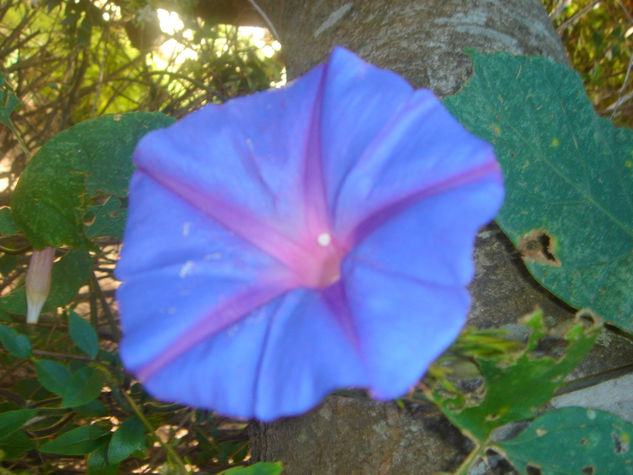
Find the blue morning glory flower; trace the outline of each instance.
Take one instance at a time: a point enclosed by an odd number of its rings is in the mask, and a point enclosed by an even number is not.
[[[285,88],[234,99],[222,105],[208,105],[167,128],[148,133],[139,143],[134,156],[137,169],[131,181],[129,215],[117,277],[123,282],[117,293],[124,336],[119,349],[124,363],[155,397],[240,417],[254,417],[267,421],[312,409],[329,391],[344,387],[364,387],[380,401],[399,397],[418,381],[430,363],[453,341],[463,324],[470,304],[466,287],[473,277],[472,251],[476,231],[495,216],[503,197],[502,176],[491,147],[464,130],[429,90],[415,90],[397,74],[371,66],[343,48],[335,48],[327,63],[321,64]]]

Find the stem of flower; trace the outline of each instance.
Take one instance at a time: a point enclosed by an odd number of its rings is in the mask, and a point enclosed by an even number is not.
[[[455,472],[454,475],[467,475],[472,465],[479,457],[483,457],[484,454],[482,449],[483,445],[476,444],[476,446]]]
[[[168,457],[176,467],[179,473],[185,475],[190,473],[186,468],[183,461],[170,444],[165,444],[155,432],[154,428],[151,424],[145,417],[140,409],[131,396],[130,396],[124,391],[120,391],[136,415],[153,437],[166,452]]]

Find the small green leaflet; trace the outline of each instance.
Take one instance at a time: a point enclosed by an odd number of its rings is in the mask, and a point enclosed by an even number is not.
[[[513,439],[495,444],[522,474],[528,474],[527,465],[539,468],[542,475],[577,474],[624,474],[633,472],[633,425],[610,413],[598,410],[576,407],[568,407],[548,412],[535,419],[526,429]]]
[[[147,443],[145,433],[145,429],[141,420],[134,416],[122,423],[112,436],[107,453],[107,459],[110,464],[117,464],[124,460],[135,452],[142,451],[147,448]]]
[[[84,319],[71,310],[69,313],[68,323],[70,336],[73,341],[84,353],[93,358],[97,355],[99,349],[98,344],[98,337],[92,325]]]
[[[133,168],[131,157],[138,140],[149,131],[169,125],[174,121],[161,113],[135,112],[105,116],[85,121],[58,134],[42,146],[29,163],[22,175],[11,198],[11,207],[15,222],[24,232],[35,248],[68,246],[93,248],[90,239],[101,236],[121,237],[125,212],[119,199],[127,196],[127,187]],[[100,213],[100,206],[109,206],[106,213]],[[90,232],[90,225],[97,225],[96,231]]]
[[[87,470],[87,475],[117,475],[119,472],[119,464],[113,464],[108,461],[107,454],[107,450],[109,442],[108,438],[103,438],[99,440],[99,445],[89,455],[86,462]]]
[[[5,75],[0,72],[0,122],[1,122],[10,127],[11,125],[10,115],[15,108],[20,102],[12,91],[11,92],[5,83]]]
[[[64,365],[58,362],[50,360],[39,360],[35,362],[36,373],[38,380],[46,389],[62,397],[61,407],[72,407],[84,405],[94,400],[100,395],[104,382],[104,376],[97,370],[88,366],[83,366],[76,371],[72,372]]]
[[[10,410],[0,414],[0,439],[7,438],[19,430],[23,425],[37,414],[37,410],[31,409],[23,409],[19,410]]]
[[[630,293],[633,288],[633,131],[618,128],[595,113],[586,95],[579,75],[570,68],[546,59],[513,56],[505,53],[485,54],[469,51],[474,67],[474,75],[457,95],[445,99],[444,103],[467,129],[493,144],[504,173],[507,196],[496,220],[520,251],[529,270],[540,283],[553,293],[576,308],[590,308],[607,321],[627,330],[633,330],[633,300]]]
[[[12,328],[4,324],[0,324],[0,342],[9,353],[18,358],[28,358],[31,354],[32,348],[29,340],[27,336],[17,332]]]
[[[89,425],[75,428],[65,433],[53,440],[43,445],[38,449],[42,452],[64,455],[84,455],[89,453],[99,447],[100,443],[99,439],[110,434],[109,429],[103,426],[97,425]]]
[[[35,443],[22,431],[18,431],[13,433],[10,437],[0,439],[0,449],[4,455],[4,458],[8,460],[13,460],[35,447]]]

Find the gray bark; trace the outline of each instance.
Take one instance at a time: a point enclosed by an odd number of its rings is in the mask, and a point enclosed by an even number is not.
[[[428,87],[441,97],[455,93],[472,72],[472,65],[462,49],[469,47],[488,52],[506,51],[517,54],[546,56],[560,62],[567,62],[566,53],[539,0],[315,0],[259,0],[279,34],[290,78],[296,77],[326,58],[334,45],[346,46],[373,64],[396,71],[417,87]],[[320,407],[305,415],[265,424],[254,422],[250,426],[253,460],[282,460],[288,474],[421,474],[455,470],[468,451],[468,443],[433,406],[399,407],[393,403],[382,404],[358,397],[330,396]],[[470,288],[474,300],[468,321],[479,327],[497,327],[515,322],[519,317],[539,307],[553,320],[570,319],[572,310],[540,287],[525,270],[519,254],[493,223],[480,233],[475,247],[476,277]],[[581,376],[597,373],[607,366],[633,361],[633,349],[628,341],[608,332],[577,373]]]

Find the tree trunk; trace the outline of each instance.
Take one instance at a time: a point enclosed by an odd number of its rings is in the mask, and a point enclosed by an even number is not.
[[[486,52],[505,51],[516,54],[546,56],[566,64],[567,58],[564,48],[539,0],[398,0],[386,2],[382,0],[259,0],[258,2],[274,25],[282,42],[289,78],[296,77],[326,58],[334,45],[345,46],[375,65],[396,71],[417,87],[428,87],[442,97],[456,92],[472,72],[472,66],[463,49],[469,47]],[[394,403],[381,404],[364,398],[332,395],[318,408],[305,415],[265,424],[254,422],[250,426],[253,459],[258,460],[283,461],[286,474],[364,474],[411,473],[420,474],[454,470],[468,452],[469,442],[432,406],[399,407]],[[476,276],[470,288],[474,300],[468,322],[479,327],[496,327],[515,322],[519,317],[540,307],[546,315],[558,320],[569,318],[573,311],[537,285],[524,268],[519,254],[493,223],[479,234],[475,252]],[[631,344],[609,335],[611,347],[597,346],[580,372],[592,374],[617,359],[623,365],[622,353],[612,351],[621,345],[633,356]]]

